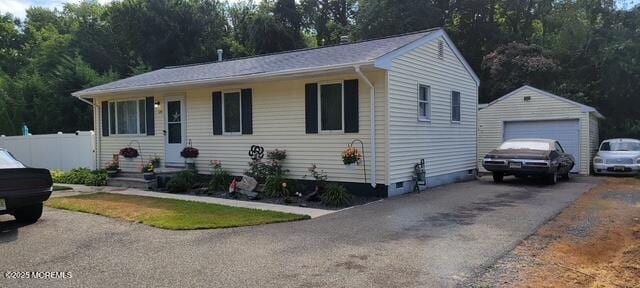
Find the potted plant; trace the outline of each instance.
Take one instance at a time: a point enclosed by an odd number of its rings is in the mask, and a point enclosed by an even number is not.
[[[153,161],[150,161],[142,166],[141,171],[143,174],[143,178],[146,180],[151,180],[155,178],[155,168],[152,162]]]
[[[159,168],[161,163],[161,158],[157,156],[154,156],[150,161],[151,164],[153,165],[154,169]]]
[[[199,153],[198,149],[195,148],[190,146],[187,146],[182,150],[180,154],[185,160],[185,164],[186,162],[187,169],[194,170],[195,170],[195,163],[194,159],[198,157]]]
[[[347,169],[351,170],[355,169],[361,158],[362,157],[358,149],[354,147],[348,147],[343,150],[342,155],[343,164],[345,165]]]
[[[125,147],[120,150],[119,154],[127,159],[130,159],[135,158],[139,156],[138,150],[132,147]]]
[[[113,177],[118,174],[120,170],[118,161],[107,161],[105,165],[105,170],[107,171],[107,175],[110,177]]]

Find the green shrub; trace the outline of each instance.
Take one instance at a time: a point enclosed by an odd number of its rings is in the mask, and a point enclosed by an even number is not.
[[[230,183],[232,178],[229,172],[225,170],[220,166],[218,167],[214,167],[212,173],[212,177],[210,181],[208,186],[210,191],[225,191]]]
[[[186,192],[192,188],[197,183],[198,175],[192,171],[182,171],[178,173],[167,182],[167,188],[170,193],[182,193]]]
[[[264,183],[268,177],[274,173],[274,170],[272,166],[268,165],[260,160],[256,160],[249,163],[249,169],[245,173],[245,175],[249,176],[255,179],[259,183]]]
[[[264,185],[264,195],[268,197],[275,198],[282,196],[283,189],[282,184],[287,182],[287,180],[284,176],[283,174],[273,174],[269,176],[268,177]]]
[[[331,183],[326,186],[325,191],[321,195],[321,200],[323,204],[331,206],[338,207],[345,206],[351,203],[352,196],[346,189],[343,185],[335,183]]]
[[[53,170],[51,171],[50,171],[52,179],[54,183],[64,183],[65,179],[64,181],[65,172],[60,170]],[[68,182],[67,184],[69,184]]]
[[[71,170],[67,172],[57,170],[51,171],[52,178],[55,183],[70,184],[80,184],[90,186],[102,186],[106,185],[107,179],[107,174],[105,170],[91,170],[87,168],[77,168]]]

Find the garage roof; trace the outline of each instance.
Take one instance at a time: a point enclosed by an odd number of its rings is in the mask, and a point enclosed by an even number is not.
[[[600,118],[604,118],[604,116],[600,113],[593,107],[576,102],[571,100],[551,93],[528,85],[525,85],[493,101],[487,104],[478,104],[479,110],[483,109],[517,94],[523,90],[531,90],[546,96],[568,103],[576,106],[580,108],[582,112],[593,112],[596,116]]]

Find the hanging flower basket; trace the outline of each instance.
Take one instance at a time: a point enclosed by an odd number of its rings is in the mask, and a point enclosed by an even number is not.
[[[357,169],[357,163],[351,163],[349,164],[345,164],[345,169],[348,170],[352,171]]]
[[[360,162],[362,156],[360,152],[357,148],[352,147],[348,147],[343,150],[342,155],[343,164],[348,166],[351,165],[355,166],[356,165]]]
[[[125,147],[120,150],[119,154],[124,157],[130,159],[135,158],[139,156],[138,150],[132,147]]]
[[[183,149],[180,154],[181,154],[182,157],[186,159],[191,158],[197,158],[199,155],[199,150],[193,147],[189,146]]]

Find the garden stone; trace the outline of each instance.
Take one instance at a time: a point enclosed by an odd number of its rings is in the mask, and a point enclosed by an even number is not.
[[[257,181],[253,178],[245,175],[246,176],[243,176],[241,181],[239,183],[238,181],[237,188],[241,191],[247,191],[249,192],[254,191],[254,190],[257,185]]]

